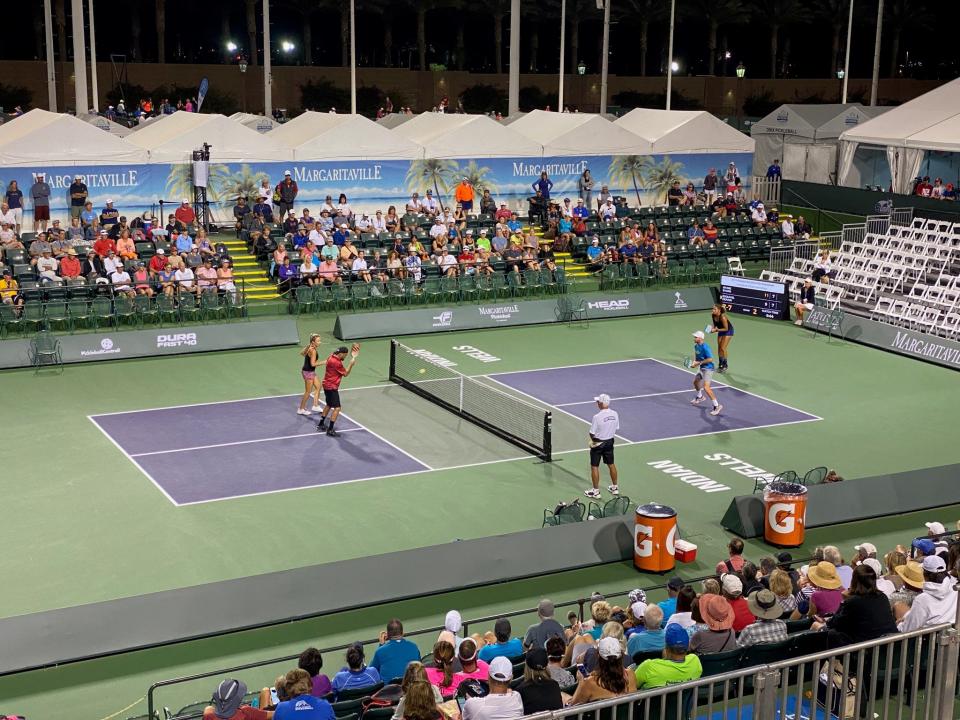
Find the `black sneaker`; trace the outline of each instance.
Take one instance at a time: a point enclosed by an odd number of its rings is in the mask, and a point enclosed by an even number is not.
[[[325,422],[321,422],[317,424],[316,429],[319,433],[320,432],[326,431],[326,427]]]
[[[326,435],[332,437],[340,437],[340,434],[337,432],[332,428],[326,430]]]

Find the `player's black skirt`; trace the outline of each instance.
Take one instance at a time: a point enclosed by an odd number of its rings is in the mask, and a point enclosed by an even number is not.
[[[590,448],[590,462],[592,467],[598,467],[602,459],[604,464],[609,465],[614,464],[614,439],[612,438],[602,442],[594,447]]]

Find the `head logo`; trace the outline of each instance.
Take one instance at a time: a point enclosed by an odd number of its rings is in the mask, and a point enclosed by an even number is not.
[[[433,316],[434,323],[433,321],[432,327],[451,327],[453,320],[453,311],[443,311],[437,316]]]
[[[113,348],[113,343],[112,339],[108,338],[103,338],[100,343],[101,350],[108,351]]]
[[[598,309],[606,311],[611,311],[628,310],[630,307],[630,299],[621,299],[619,300],[603,300],[591,302],[588,302],[588,309]]]
[[[682,298],[681,293],[678,291],[674,293],[675,299],[674,309],[687,309],[688,305],[686,301]]]

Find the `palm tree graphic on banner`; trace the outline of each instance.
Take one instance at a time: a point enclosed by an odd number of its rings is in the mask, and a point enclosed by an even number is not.
[[[405,180],[409,191],[419,191],[425,187],[432,187],[437,196],[437,201],[442,202],[441,192],[446,192],[455,184],[458,170],[458,164],[452,160],[426,158],[412,161]]]
[[[193,198],[193,169],[191,163],[180,163],[171,165],[165,185],[165,193],[166,197],[173,201],[179,202],[181,198]]]
[[[670,156],[664,156],[660,163],[651,162],[646,166],[643,176],[645,189],[654,193],[654,200],[665,204],[668,198],[667,193],[674,182],[684,182],[680,174],[683,169],[683,164],[671,161]]]
[[[636,195],[638,206],[642,204],[640,192],[640,187],[648,167],[652,161],[649,156],[626,155],[613,157],[608,170],[609,181],[612,185],[622,187],[626,195],[631,185]]]
[[[218,201],[233,200],[242,196],[249,200],[258,196],[258,190],[263,180],[269,179],[266,172],[255,172],[248,163],[241,165],[239,170],[233,172],[228,165],[219,164],[211,166],[210,181],[210,199]]]
[[[477,192],[482,194],[483,190],[489,190],[491,194],[496,193],[498,189],[497,184],[487,177],[491,170],[491,168],[484,166],[479,166],[475,160],[471,160],[466,166],[460,167],[456,170],[455,177],[466,177],[476,190]]]

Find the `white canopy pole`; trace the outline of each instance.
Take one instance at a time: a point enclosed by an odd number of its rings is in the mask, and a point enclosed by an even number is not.
[[[94,0],[88,0],[88,18],[90,41],[89,53],[90,55],[91,77],[91,88],[92,108],[95,113],[99,113],[98,81],[97,74],[96,48],[95,33],[94,4]]]
[[[51,0],[44,0],[44,16],[47,72],[48,108],[50,112],[57,112],[56,75],[53,42],[53,28]]]
[[[272,87],[270,29],[270,11],[269,4],[270,0],[263,0],[263,41],[264,59],[263,63],[264,83],[264,115],[268,117],[272,117]]]
[[[72,0],[73,59],[74,63],[75,87],[75,114],[83,114],[88,112],[90,107],[88,101],[85,52],[85,34],[84,23],[83,0]]]
[[[561,0],[561,14],[560,37],[559,68],[558,105],[557,112],[563,112],[564,108],[564,91],[565,69],[565,34],[566,12],[566,0]]]
[[[666,103],[665,110],[671,110],[672,90],[673,58],[674,35],[675,23],[675,0],[671,0],[669,26],[668,52],[667,63]]]
[[[611,4],[612,0],[605,0],[604,5],[604,12],[602,44],[601,85],[600,113],[605,114],[607,110],[608,76],[609,64],[609,42],[611,11]]]

